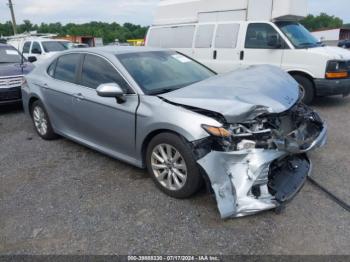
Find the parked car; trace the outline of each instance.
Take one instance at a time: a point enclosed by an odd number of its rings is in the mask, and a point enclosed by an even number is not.
[[[338,47],[345,48],[350,48],[350,39],[346,40],[342,40],[338,42]]]
[[[54,39],[45,38],[37,37],[30,37],[28,38],[12,39],[7,42],[16,48],[29,60],[33,60],[34,56],[37,61],[41,61],[45,59],[49,58],[59,52],[63,51],[68,50],[68,46],[70,42],[66,40]]]
[[[197,60],[221,74],[238,68],[252,65],[267,64],[278,66],[291,75],[300,85],[304,93],[303,101],[308,104],[312,102],[315,97],[320,96],[342,95],[346,96],[350,94],[350,52],[336,47],[324,46],[306,29],[298,21],[302,16],[307,14],[307,0],[267,0],[263,1],[259,0],[219,0],[220,4],[215,1],[200,0],[190,2],[165,0],[160,2],[155,18],[154,23],[150,28],[146,38],[146,46],[170,48],[185,54]]]
[[[0,105],[8,104],[13,103],[17,103],[21,102],[21,90],[20,90],[23,78],[23,74],[24,75],[28,74],[32,70],[34,66],[28,62],[25,58],[22,58],[21,54],[13,47],[9,45],[4,44],[0,44]]]
[[[301,188],[311,170],[311,163],[306,153],[326,143],[327,127],[316,112],[299,102],[301,97],[297,82],[279,68],[271,66],[255,66],[220,76],[205,66],[175,51],[137,47],[103,47],[62,53],[41,64],[28,76],[22,87],[24,110],[32,119],[37,133],[44,139],[50,140],[60,135],[141,168],[146,167],[158,187],[171,197],[184,198],[192,196],[205,181],[209,181],[215,193],[222,218],[243,216],[278,207],[293,197]]]
[[[67,49],[80,48],[87,48],[91,47],[87,44],[81,43],[67,43],[67,45],[65,45],[69,48]]]

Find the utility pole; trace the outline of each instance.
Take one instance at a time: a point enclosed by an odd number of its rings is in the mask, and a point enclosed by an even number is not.
[[[12,0],[8,0],[8,5],[10,9],[11,13],[12,21],[13,30],[15,36],[17,33],[16,23],[14,11],[13,7]]]

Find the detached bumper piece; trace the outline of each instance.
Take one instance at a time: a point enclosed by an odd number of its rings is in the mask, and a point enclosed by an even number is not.
[[[306,155],[297,155],[291,156],[286,153],[275,150],[268,150],[256,149],[254,150],[235,152],[219,152],[213,151],[198,161],[198,162],[206,172],[209,178],[215,194],[221,218],[225,219],[233,217],[240,217],[255,214],[262,211],[277,208],[283,203],[292,199],[301,189],[311,171],[311,163]]]
[[[312,165],[306,153],[325,145],[327,138],[327,126],[315,112],[303,105],[299,105],[284,114],[278,115],[272,115],[262,122],[277,127],[271,130],[271,136],[248,136],[255,148],[229,147],[218,150],[212,148],[208,153],[197,161],[206,173],[209,179],[216,198],[219,211],[222,218],[239,217],[250,215],[266,210],[274,209],[291,200],[301,189],[311,171]],[[240,137],[234,137],[232,143]],[[266,145],[261,148],[260,144]]]

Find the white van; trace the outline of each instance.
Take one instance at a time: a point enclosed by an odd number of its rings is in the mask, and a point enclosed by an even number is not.
[[[309,103],[317,96],[341,95],[345,96],[350,94],[350,52],[341,48],[325,46],[316,39],[297,21],[307,13],[305,0],[218,0],[214,1],[204,0],[175,1],[169,0],[161,0],[156,16],[154,24],[149,30],[146,39],[146,46],[172,48],[201,62],[219,73],[224,73],[242,67],[259,64],[271,64],[282,68],[293,76],[300,84],[304,92],[304,102]]]
[[[8,41],[8,44],[12,45],[17,49],[31,62],[38,61],[48,58],[59,52],[69,49],[70,42],[66,40],[55,39],[36,37],[25,37],[23,38],[15,38]]]

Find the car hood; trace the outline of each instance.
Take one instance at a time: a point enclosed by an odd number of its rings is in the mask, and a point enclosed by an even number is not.
[[[0,77],[8,77],[20,75],[25,75],[32,71],[34,67],[33,65],[29,63],[25,63],[22,65],[18,63],[6,63],[4,64],[0,64]]]
[[[200,109],[221,114],[228,123],[235,123],[254,119],[259,115],[269,113],[280,113],[285,111],[292,107],[297,101],[299,97],[299,90],[297,82],[289,75],[277,67],[265,65],[267,66],[254,66],[244,69],[237,70],[231,73],[217,76],[172,92],[160,95],[158,96],[169,102],[191,108]]]
[[[347,50],[339,47],[325,46],[323,47],[311,48],[307,49],[308,52],[316,54],[325,56],[329,59],[349,60],[350,60],[350,52]]]

